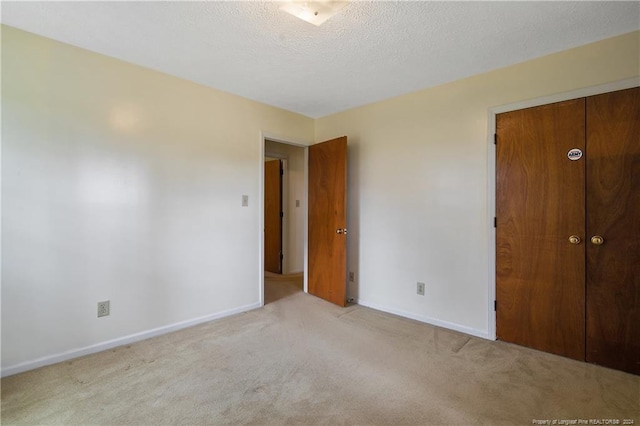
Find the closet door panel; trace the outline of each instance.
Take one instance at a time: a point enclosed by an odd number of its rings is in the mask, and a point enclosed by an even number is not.
[[[587,167],[586,171],[587,205],[587,258],[586,355],[587,361],[640,375],[640,88],[635,88],[594,96],[587,98]],[[592,237],[602,237],[602,243],[596,238],[591,242]]]
[[[497,305],[496,322],[498,339],[584,361],[585,326],[584,322],[585,296],[585,262],[584,241],[585,217],[584,158],[574,161],[568,159],[568,152],[575,148],[584,151],[585,100],[584,98],[505,113],[497,115],[496,186],[496,214],[497,218],[496,241],[496,293]],[[579,237],[581,242],[571,243],[568,239],[573,235]]]

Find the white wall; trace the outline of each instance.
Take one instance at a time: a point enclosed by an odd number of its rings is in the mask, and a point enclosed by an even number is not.
[[[493,220],[487,216],[488,183],[493,177],[488,174],[488,110],[493,107],[640,76],[639,31],[484,74],[333,115],[316,120],[316,141],[347,135],[349,142],[349,270],[355,272],[357,282],[349,286],[348,293],[362,304],[484,337],[490,337],[489,318],[493,313],[488,295],[489,282],[489,224]],[[426,282],[426,296],[416,295],[417,281]]]
[[[287,168],[282,185],[287,185],[286,198],[282,203],[287,207],[285,212],[287,228],[283,233],[286,240],[286,248],[284,252],[286,268],[282,272],[286,274],[304,272],[304,232],[305,220],[304,199],[305,192],[304,181],[304,173],[305,165],[304,148],[297,146],[285,144],[267,140],[265,144],[265,153],[279,154],[280,158],[287,158]],[[299,200],[299,206],[296,206],[296,200]]]
[[[259,211],[262,131],[297,140],[312,141],[314,120],[7,27],[2,27],[2,359],[3,375],[64,358],[57,356],[132,335],[257,307],[260,298]],[[97,319],[97,301],[111,300],[111,316]],[[241,195],[249,195],[249,207],[241,207]]]

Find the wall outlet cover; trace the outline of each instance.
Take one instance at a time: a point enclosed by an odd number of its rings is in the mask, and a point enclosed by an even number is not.
[[[101,301],[103,302],[98,302],[98,310],[97,315],[98,317],[109,316],[110,314],[110,301]]]
[[[425,283],[417,282],[417,294],[420,295],[424,296],[425,294]]]

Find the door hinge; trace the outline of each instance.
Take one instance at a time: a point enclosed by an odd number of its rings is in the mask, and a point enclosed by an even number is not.
[[[497,133],[494,133],[494,144],[497,145]]]
[[[497,300],[494,300],[494,311],[497,311]]]
[[[494,228],[497,228],[497,217],[494,217]]]
[[[284,213],[282,212],[280,212],[280,218],[283,218],[284,217]]]
[[[280,175],[282,175],[283,177],[284,173],[284,169],[281,168],[280,171]]]

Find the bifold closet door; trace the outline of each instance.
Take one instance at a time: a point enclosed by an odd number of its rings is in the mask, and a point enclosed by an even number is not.
[[[587,98],[587,230],[586,235],[587,265],[586,357],[587,361],[640,375],[640,87],[594,96]]]
[[[584,161],[572,161],[567,153],[574,149],[585,151],[585,98],[574,100],[499,114],[496,119],[497,134],[496,161],[496,257],[496,326],[498,339],[584,361],[585,341],[585,170]]]

